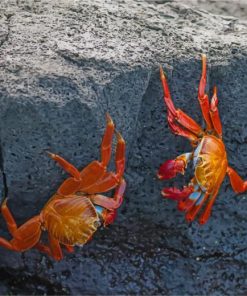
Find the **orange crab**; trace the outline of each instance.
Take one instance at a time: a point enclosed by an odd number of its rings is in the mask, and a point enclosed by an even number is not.
[[[0,246],[15,251],[25,251],[32,248],[35,248],[50,255],[56,260],[61,260],[63,256],[60,243],[71,253],[74,245],[83,245],[88,242],[94,233],[101,224],[107,225],[112,223],[116,216],[116,211],[122,203],[126,185],[123,175],[125,167],[125,142],[120,133],[115,131],[117,136],[116,157],[116,173],[111,172],[107,172],[107,166],[110,160],[112,141],[114,133],[114,125],[111,118],[107,113],[107,126],[103,138],[101,146],[101,161],[94,161],[80,172],[73,166],[59,156],[53,154],[49,154],[68,172],[73,176],[65,181],[60,187],[57,192],[47,203],[38,215],[32,218],[18,228],[14,219],[10,211],[7,206],[7,200],[6,198],[1,207],[2,214],[7,224],[8,229],[13,238],[9,241],[0,236]],[[42,232],[47,230],[49,243],[48,245],[43,244],[40,240]],[[115,188],[115,192],[113,198],[99,194]]]
[[[176,188],[164,188],[161,193],[165,198],[169,198],[178,202],[178,209],[186,212],[186,220],[190,222],[194,220],[204,204],[206,204],[199,218],[199,224],[206,224],[211,214],[212,208],[221,185],[226,174],[228,174],[233,190],[238,193],[243,192],[247,190],[247,181],[243,181],[236,171],[228,165],[227,155],[222,138],[222,127],[217,106],[218,102],[216,86],[214,89],[213,96],[210,103],[205,91],[206,83],[206,55],[202,55],[202,73],[198,91],[198,98],[204,119],[207,127],[203,130],[192,118],[179,109],[176,109],[172,101],[167,81],[162,69],[160,67],[160,75],[164,93],[164,99],[167,109],[168,124],[173,133],[185,137],[190,140],[194,152],[182,154],[173,160],[168,160],[161,165],[157,175],[160,180],[174,178],[179,173],[183,174],[189,161],[193,160],[194,176],[188,185],[181,190]]]

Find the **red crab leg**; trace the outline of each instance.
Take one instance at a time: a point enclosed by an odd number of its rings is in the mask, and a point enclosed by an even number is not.
[[[92,202],[93,203],[109,210],[113,210],[119,208],[121,205],[123,201],[123,195],[125,191],[126,187],[126,183],[124,179],[122,179],[119,185],[116,189],[113,198],[110,198],[103,195],[93,195],[89,197]]]
[[[48,235],[50,245],[51,253],[53,258],[58,261],[64,258],[63,257],[63,256],[61,248],[58,240],[54,238],[50,235]]]
[[[108,164],[110,160],[111,156],[111,150],[112,142],[114,131],[114,124],[112,119],[108,113],[106,115],[106,119],[107,123],[106,130],[104,134],[101,146],[101,161],[102,165],[106,167]]]
[[[222,137],[222,127],[220,118],[219,113],[217,106],[218,105],[217,90],[216,85],[214,88],[214,93],[211,101],[210,110],[210,116],[213,123],[213,125],[214,129],[219,136]]]
[[[198,202],[197,201],[195,205],[193,205],[193,207],[186,213],[185,218],[188,222],[192,222],[195,218],[197,214],[198,214],[207,198],[208,198],[209,194],[207,192],[203,194],[200,198]]]
[[[13,217],[7,206],[7,199],[6,197],[2,204],[1,208],[1,212],[6,222],[7,226],[8,229],[11,235],[15,235],[14,234],[17,229],[17,225],[14,218]]]
[[[105,209],[102,213],[102,215],[104,222],[104,226],[110,225],[111,224],[115,221],[117,214],[117,210],[109,210]]]
[[[59,164],[63,169],[77,180],[80,180],[80,172],[71,164],[70,163],[60,156],[49,152],[47,152],[50,157],[51,158]]]
[[[53,257],[51,250],[49,246],[42,244],[44,243],[39,242],[33,247],[35,248],[41,252],[45,253],[51,257]],[[73,246],[65,245],[64,246],[69,253],[75,252],[74,251],[74,250]]]
[[[74,252],[74,250],[73,246],[68,245],[64,245],[67,251],[67,252],[72,253]]]
[[[17,229],[16,223],[12,215],[7,206],[7,199],[5,199],[1,207],[1,211],[6,222],[8,229],[13,237],[10,241],[0,237],[0,246],[4,247],[10,250],[17,251],[24,251],[29,249],[35,246],[38,242],[41,236],[40,219],[39,215],[32,218]]]
[[[49,246],[47,246],[40,242],[39,242],[33,247],[36,249],[43,253],[44,253],[52,257],[52,254],[50,249]]]
[[[173,103],[170,93],[169,87],[165,76],[163,71],[161,67],[160,68],[160,76],[163,87],[164,95],[164,101],[167,107],[168,117],[168,122],[171,129],[174,133],[188,138],[192,141],[194,141],[203,134],[203,131],[199,125],[190,117],[181,110],[180,109],[176,109]]]
[[[208,131],[212,130],[212,124],[210,114],[210,109],[209,100],[207,94],[205,94],[206,82],[206,55],[204,54],[202,54],[202,72],[198,90],[198,98],[201,108],[204,119],[206,123],[206,127]]]
[[[227,173],[230,179],[231,185],[233,189],[236,193],[241,193],[246,191],[247,189],[247,181],[245,181],[239,176],[235,170],[228,166],[227,169]]]
[[[179,201],[178,204],[178,210],[182,211],[186,211],[186,212],[191,209],[200,197],[201,193],[200,189],[199,191],[194,191],[184,200]]]
[[[108,191],[116,187],[119,181],[123,175],[125,167],[125,142],[120,133],[116,132],[117,136],[117,141],[118,139],[116,150],[115,164],[116,166],[116,173],[110,172],[105,173],[105,175],[95,183],[88,187],[80,187],[80,190],[86,193],[91,194]]]
[[[184,174],[184,172],[187,166],[187,164],[190,160],[192,156],[192,153],[186,153],[177,157],[176,159],[172,160],[168,160],[166,161],[161,165],[157,174],[158,179],[162,180],[174,178],[178,173]]]
[[[218,190],[216,190],[216,192],[211,195],[207,204],[205,208],[205,209],[201,215],[199,219],[199,223],[201,224],[205,224],[208,220],[211,214],[211,210],[214,203],[216,199],[218,192]]]
[[[57,192],[62,195],[67,195],[72,194],[79,190],[82,187],[88,187],[92,185],[105,175],[106,167],[109,162],[111,154],[111,148],[114,129],[114,125],[112,120],[109,114],[106,115],[107,123],[105,132],[103,138],[101,146],[101,158],[102,158],[101,162],[97,161],[93,161],[88,165],[80,172],[72,165],[60,156],[53,154],[49,155],[56,161],[69,173],[73,176],[73,178],[69,178],[63,182],[63,183],[59,188]]]

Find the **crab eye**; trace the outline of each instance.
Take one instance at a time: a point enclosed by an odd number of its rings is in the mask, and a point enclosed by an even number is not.
[[[201,157],[198,157],[196,162],[196,166],[198,166],[202,165],[203,161]]]
[[[97,228],[101,226],[101,222],[98,220],[96,221],[94,221],[94,227]]]

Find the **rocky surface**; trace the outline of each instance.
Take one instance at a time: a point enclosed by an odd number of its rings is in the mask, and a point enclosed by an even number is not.
[[[247,72],[247,23],[234,17],[213,15],[208,12],[170,1],[153,1],[157,3],[125,0],[120,1],[44,1],[4,1],[0,5],[0,105],[2,166],[5,173],[10,206],[19,224],[37,213],[67,175],[46,156],[45,149],[62,155],[79,168],[99,157],[99,147],[105,124],[104,116],[108,110],[128,144],[126,177],[128,184],[125,200],[115,224],[97,232],[92,242],[57,263],[36,251],[29,251],[23,254],[12,253],[0,248],[0,268],[1,272],[0,293],[25,294],[206,294],[218,295],[246,294],[247,290],[247,243],[246,194],[238,195],[234,194],[226,178],[215,204],[212,217],[206,226],[200,227],[196,222],[190,225],[185,223],[183,214],[178,212],[174,203],[161,198],[160,191],[163,186],[170,184],[182,185],[185,181],[181,176],[172,182],[160,182],[155,179],[155,173],[161,162],[191,149],[188,142],[171,134],[167,126],[158,71],[158,65],[162,64],[167,74],[176,105],[183,109],[201,124],[202,120],[196,97],[201,68],[200,53],[207,53],[209,60],[208,91],[216,84],[219,88],[220,110],[230,165],[237,169],[241,176],[246,178],[247,148],[246,90]],[[1,235],[8,237],[5,223],[1,220]],[[192,175],[188,172],[186,180]]]
[[[219,0],[221,1],[215,0],[145,0],[149,3],[157,4],[168,3],[168,2],[173,3],[181,3],[200,10],[202,9],[206,11],[208,11],[214,14],[220,15],[233,16],[237,18],[247,19],[247,1],[245,0]]]

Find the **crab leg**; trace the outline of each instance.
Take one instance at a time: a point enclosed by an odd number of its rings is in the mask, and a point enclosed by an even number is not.
[[[106,130],[104,134],[101,146],[101,161],[102,165],[106,167],[109,163],[111,156],[111,150],[112,142],[114,131],[114,124],[112,119],[109,114],[108,112],[106,115],[106,119],[107,123]]]
[[[178,173],[184,174],[184,172],[186,168],[188,163],[192,158],[193,154],[191,153],[185,153],[172,160],[168,160],[166,161],[161,165],[157,174],[158,179],[162,180],[174,178]]]
[[[116,173],[110,172],[105,173],[102,177],[93,184],[90,186],[85,187],[81,186],[80,191],[90,194],[93,194],[101,192],[105,192],[115,188],[119,181],[122,177],[124,172],[125,166],[125,142],[123,138],[120,133],[116,132],[117,136],[117,141],[115,162],[116,168]]]
[[[167,81],[167,80],[161,67],[160,68],[160,76],[163,88],[164,94],[164,101],[167,107],[168,117],[168,122],[171,129],[174,133],[182,136],[186,137],[192,141],[196,141],[202,134],[203,136],[203,131],[199,125],[190,117],[180,109],[176,109],[173,103],[170,93],[169,87]]]
[[[210,107],[209,100],[207,94],[205,94],[206,82],[206,55],[204,54],[202,54],[202,72],[198,90],[198,98],[202,112],[204,119],[206,123],[206,127],[208,131],[212,130],[213,126],[212,125],[210,114]]]
[[[233,189],[236,193],[241,193],[246,191],[247,189],[247,181],[245,181],[239,176],[235,170],[228,166],[227,169],[227,173],[230,179],[231,185]]]
[[[198,185],[196,189],[194,188],[192,193],[184,200],[179,201],[178,206],[178,210],[187,212],[187,211],[191,209],[200,197],[202,193],[198,187]]]
[[[63,257],[63,256],[59,241],[51,236],[52,235],[48,235],[48,237],[50,245],[51,253],[53,258],[58,261],[64,258]]]
[[[208,202],[202,214],[199,219],[199,223],[201,224],[205,224],[208,220],[211,214],[211,210],[214,203],[216,199],[218,192],[218,188],[210,197]]]
[[[203,193],[198,200],[193,206],[192,208],[188,210],[185,216],[185,218],[188,222],[192,222],[201,209],[204,203],[207,199],[209,195],[207,192],[205,193]]]
[[[47,152],[50,158],[51,158],[55,161],[68,173],[75,179],[78,180],[80,180],[80,172],[71,164],[66,160],[60,156],[59,155],[48,152]]]
[[[103,195],[94,195],[90,196],[90,199],[92,202],[93,203],[109,210],[113,210],[116,209],[120,207],[123,201],[123,195],[125,191],[126,187],[126,183],[124,179],[122,179],[114,194],[114,197],[112,198],[107,197]]]
[[[17,251],[24,251],[29,249],[35,246],[38,242],[40,238],[41,234],[41,228],[40,217],[39,215],[32,218],[18,228],[14,219],[6,204],[7,199],[5,199],[1,207],[1,211],[6,222],[8,229],[13,237],[10,241],[0,237],[0,246],[4,247],[10,250]]]
[[[38,250],[39,250],[39,251],[44,253],[52,257],[51,249],[47,246],[40,242],[39,242],[33,247]]]
[[[109,162],[111,154],[111,149],[112,141],[114,130],[114,125],[112,120],[108,112],[106,116],[107,124],[106,129],[103,138],[101,146],[101,162],[97,161],[93,161],[88,165],[80,172],[72,165],[60,156],[53,154],[49,154],[51,158],[58,162],[62,168],[66,170],[72,177],[65,180],[58,190],[58,193],[62,195],[68,195],[73,193],[77,191],[81,188],[88,187],[92,185],[96,182],[103,177],[106,171],[106,168]]]
[[[222,138],[222,127],[220,118],[219,113],[217,106],[218,105],[217,90],[216,85],[214,88],[214,91],[210,106],[210,115],[213,125],[214,129],[218,135]]]
[[[102,215],[104,222],[104,226],[106,226],[112,224],[115,220],[117,216],[117,210],[110,210],[104,209],[102,213]]]
[[[7,226],[8,229],[11,235],[15,235],[14,234],[17,229],[17,225],[10,211],[7,206],[7,199],[6,197],[2,204],[1,208],[1,212],[6,222]]]

